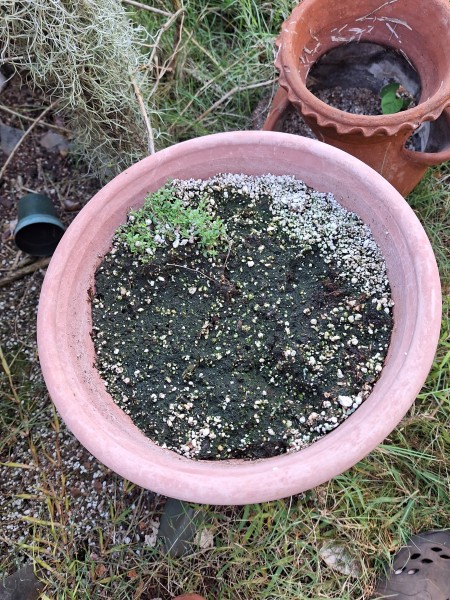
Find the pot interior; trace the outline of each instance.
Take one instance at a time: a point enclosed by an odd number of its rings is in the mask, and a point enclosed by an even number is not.
[[[385,47],[378,44],[365,42],[352,42],[333,48],[320,57],[313,65],[307,76],[306,85],[311,92],[316,95],[323,90],[332,90],[337,87],[346,90],[356,88],[369,90],[380,99],[380,92],[385,85],[392,82],[399,83],[409,94],[414,100],[415,105],[419,103],[422,93],[421,83],[418,72],[404,54],[392,48]],[[436,153],[442,151],[448,147],[450,140],[450,127],[447,117],[443,114],[436,121],[424,122],[411,136],[407,148],[419,152]]]
[[[381,4],[376,0],[346,0],[336,5],[335,10],[329,11],[329,0],[305,0],[295,8],[283,27],[282,33],[278,41],[282,55],[282,68],[299,71],[304,82],[315,65],[321,63],[322,73],[328,61],[328,70],[336,60],[339,74],[327,73],[330,78],[337,77],[341,82],[345,81],[345,73],[355,72],[354,62],[359,59],[368,65],[358,70],[358,77],[362,77],[370,86],[383,71],[391,73],[413,94],[417,101],[426,101],[436,94],[443,95],[442,84],[448,89],[447,81],[450,76],[450,56],[442,50],[449,42],[450,5],[444,0],[431,0],[427,4],[427,18],[410,0],[398,0]],[[336,52],[329,53],[336,48]]]
[[[385,84],[392,82],[400,83],[413,97],[417,104],[421,94],[421,86],[418,73],[409,60],[402,54],[394,49],[385,47],[374,43],[360,42],[352,42],[347,44],[333,48],[320,57],[314,64],[308,74],[306,85],[312,93],[325,89],[333,88],[338,86],[344,89],[353,88],[366,88],[378,95]]]

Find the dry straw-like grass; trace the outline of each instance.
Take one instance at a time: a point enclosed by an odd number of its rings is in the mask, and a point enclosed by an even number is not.
[[[149,42],[149,35],[144,28],[132,24],[123,6],[115,0],[35,0],[23,3],[12,0],[3,0],[0,4],[0,38],[2,42],[0,64],[6,64],[29,78],[33,84],[44,89],[51,102],[59,99],[58,110],[64,113],[68,127],[73,133],[73,143],[79,154],[104,178],[109,178],[153,150],[152,112],[148,104],[149,78],[145,78],[146,71],[140,68],[149,63],[142,50],[142,45]]]

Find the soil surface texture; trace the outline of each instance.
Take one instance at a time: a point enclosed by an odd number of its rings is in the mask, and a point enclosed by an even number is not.
[[[227,227],[228,243],[213,257],[203,254],[195,240],[162,240],[152,259],[143,263],[118,236],[96,275],[96,290],[93,302],[93,336],[98,358],[97,366],[113,398],[142,430],[158,444],[194,459],[261,458],[301,449],[338,426],[366,399],[380,374],[390,338],[392,323],[390,294],[383,260],[368,229],[355,215],[344,210],[330,194],[320,194],[290,177],[223,175],[208,181],[173,181],[173,193],[188,206],[207,196],[211,213],[220,217]],[[146,221],[151,230],[157,223]]]
[[[319,90],[314,93],[319,99],[333,107],[348,113],[361,115],[376,116],[382,116],[380,96],[371,90],[366,88],[342,88],[338,86]],[[311,129],[305,122],[302,116],[294,106],[290,105],[285,114],[281,124],[281,132],[288,133],[314,139],[318,138]],[[258,129],[262,127],[269,111],[270,103],[268,98],[263,98],[255,110],[250,125],[253,129]],[[421,151],[421,142],[420,137],[416,132],[407,140],[405,147],[410,150],[415,151]],[[414,106],[413,102],[410,107]]]
[[[369,89],[356,87],[352,88],[344,88],[337,86],[332,88],[325,88],[314,93],[319,99],[333,107],[352,114],[369,115],[382,115],[380,96]]]

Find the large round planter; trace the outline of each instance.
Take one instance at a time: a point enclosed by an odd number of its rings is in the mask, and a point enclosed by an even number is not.
[[[403,198],[381,176],[357,159],[322,143],[287,134],[254,131],[217,134],[180,143],[143,160],[119,175],[99,192],[78,215],[65,234],[50,263],[41,292],[38,317],[38,349],[44,377],[52,399],[70,430],[92,454],[114,471],[141,486],[177,499],[214,504],[244,504],[286,497],[313,487],[348,469],[372,450],[392,431],[414,401],[430,369],[437,343],[441,317],[439,277],[432,249],[420,223]],[[357,213],[370,228],[385,257],[394,301],[394,329],[385,367],[371,395],[352,416],[339,427],[309,447],[298,452],[261,460],[195,461],[159,447],[141,433],[110,397],[95,367],[95,354],[91,334],[91,314],[90,295],[96,269],[110,246],[114,231],[123,222],[130,207],[139,207],[149,191],[155,191],[171,178],[207,178],[222,171],[258,175],[267,173],[294,175],[320,191],[331,191],[345,207]]]
[[[426,4],[426,14],[411,0],[398,0],[381,3],[377,0],[341,0],[330,10],[329,0],[303,0],[286,21],[277,42],[279,49],[275,64],[279,71],[279,84],[284,91],[279,94],[266,123],[265,129],[274,130],[280,129],[280,116],[283,112],[282,103],[287,101],[293,104],[319,139],[344,150],[362,160],[380,173],[404,195],[410,192],[423,176],[428,166],[438,164],[450,159],[450,110],[446,107],[450,106],[450,54],[442,50],[450,44],[450,5],[448,0],[430,0]],[[363,44],[376,45],[389,50],[406,64],[406,71],[389,66],[384,84],[393,79],[399,82],[412,85],[418,105],[405,111],[394,114],[377,116],[357,115],[339,110],[320,100],[311,90],[315,87],[308,78],[320,59],[333,51],[328,77],[329,88],[334,86],[351,87],[347,76],[340,81],[336,75],[338,66],[343,66],[348,76],[349,66],[355,58],[352,48],[357,51]],[[405,149],[405,141],[426,121],[431,143],[423,145],[423,152]],[[367,87],[371,87],[384,63],[376,63],[370,55],[367,59],[365,78],[357,64],[351,70],[357,79],[365,79]],[[344,50],[341,59],[332,64],[338,48]]]

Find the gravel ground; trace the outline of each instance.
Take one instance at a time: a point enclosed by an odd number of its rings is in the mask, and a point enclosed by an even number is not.
[[[88,200],[96,193],[100,185],[84,168],[73,163],[70,153],[69,139],[60,116],[50,112],[15,152],[0,184],[0,315],[0,346],[8,364],[19,351],[20,368],[15,369],[22,381],[15,384],[22,401],[21,411],[29,420],[28,433],[12,437],[7,420],[0,420],[2,443],[0,447],[0,577],[11,572],[12,566],[28,561],[28,551],[17,553],[17,544],[32,544],[35,539],[35,519],[48,519],[49,501],[55,508],[54,519],[65,523],[73,538],[74,548],[97,554],[98,530],[102,530],[104,538],[126,543],[139,540],[154,544],[157,527],[155,511],[163,500],[151,492],[132,486],[98,462],[83,448],[57,417],[43,381],[38,360],[36,342],[36,319],[39,294],[45,271],[45,266],[13,281],[8,280],[20,274],[22,267],[41,264],[16,248],[12,234],[17,216],[16,203],[23,194],[31,192],[44,193],[52,199],[60,219],[68,225]],[[26,85],[14,78],[0,93],[2,145],[0,152],[0,170],[5,163],[15,144],[7,145],[5,133],[18,135],[29,127],[30,121],[16,116],[7,110],[25,115],[34,120],[48,104],[40,94],[31,92]],[[12,394],[4,369],[0,369],[1,410],[11,416],[11,422],[17,425],[17,406],[9,399]],[[111,507],[118,511],[131,509],[127,517],[118,525],[111,517]]]

